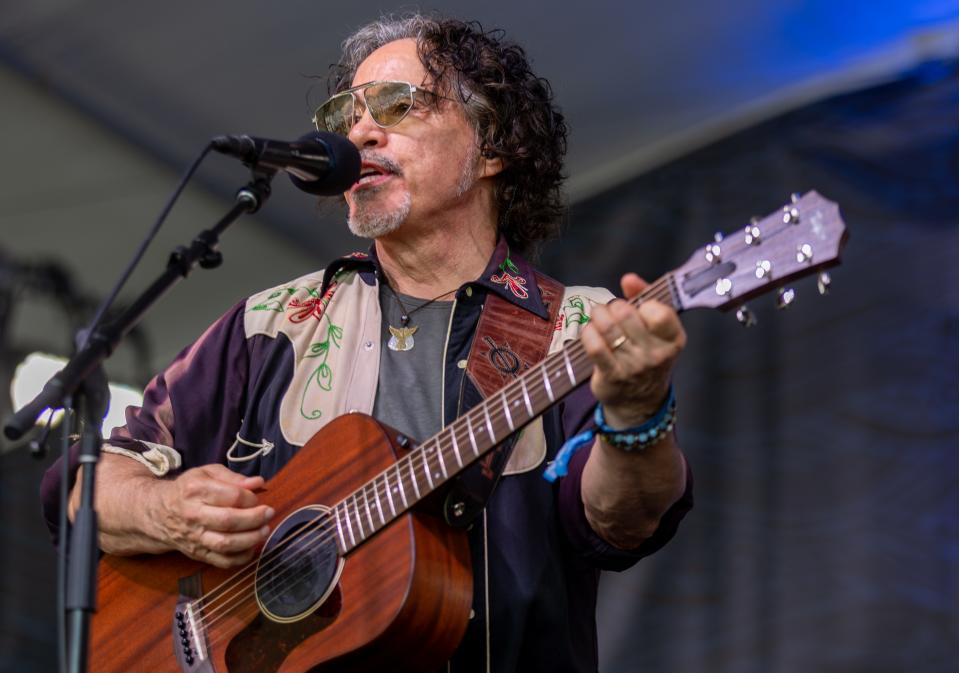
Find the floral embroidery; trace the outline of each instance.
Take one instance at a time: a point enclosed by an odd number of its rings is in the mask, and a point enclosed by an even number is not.
[[[359,259],[368,259],[368,254],[364,252],[353,252],[346,256],[348,258]]]
[[[310,291],[311,297],[303,301],[295,298],[289,301],[286,307],[287,310],[292,309],[300,309],[289,316],[290,321],[296,323],[300,323],[312,316],[319,320],[321,319],[328,305],[337,286],[337,282],[333,281],[322,297],[318,297],[315,290]]]
[[[307,292],[311,297],[319,297],[318,293],[315,288],[299,287],[287,287],[275,291],[268,296],[262,303],[256,305],[249,309],[251,311],[262,311],[267,310],[281,313],[284,311],[283,298],[291,296],[297,292],[302,290]]]
[[[529,296],[527,291],[524,286],[528,282],[520,276],[513,275],[505,271],[500,276],[493,275],[490,280],[495,283],[504,285],[508,289],[517,297],[521,299],[525,299]]]
[[[508,253],[504,260],[499,266],[500,270],[505,273],[509,273],[515,275],[519,274],[519,268],[512,262]]]
[[[328,392],[332,390],[333,371],[327,363],[332,345],[339,350],[343,332],[342,327],[334,324],[326,315],[328,326],[324,340],[311,344],[305,358],[321,358],[319,364],[312,373],[306,383],[301,400],[300,412],[303,417],[309,420],[316,420],[322,416],[322,412],[318,409],[314,409],[308,413],[305,411],[306,398],[311,386],[314,382],[322,390]]]
[[[563,315],[565,319],[566,328],[573,324],[577,324],[584,325],[589,322],[590,318],[587,312],[586,305],[583,297],[578,295],[573,295],[567,301],[563,309]]]

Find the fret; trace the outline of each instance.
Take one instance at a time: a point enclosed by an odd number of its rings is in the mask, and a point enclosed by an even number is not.
[[[472,445],[474,454],[478,457],[480,453],[476,442],[469,415],[464,417],[466,422],[467,427],[469,434],[470,441]]]
[[[371,514],[369,502],[367,495],[366,488],[365,484],[361,490],[364,498],[364,504],[366,512],[367,518],[370,524],[370,533],[375,532],[376,528]]]
[[[380,499],[379,492],[378,488],[376,484],[376,477],[373,481],[373,486],[376,503],[376,508],[378,512],[381,521],[381,525],[385,525],[386,521],[384,515],[382,505]]]
[[[576,385],[576,380],[573,367],[569,356],[568,349],[563,349],[562,352],[568,375],[572,386]]]
[[[506,417],[510,430],[514,432],[515,427],[509,407],[508,401],[506,395],[506,389],[504,388],[501,393],[503,406]]]
[[[403,481],[402,474],[400,470],[400,464],[396,465],[397,482],[399,487],[400,493],[405,509],[409,507],[407,498],[405,494],[405,490],[403,485]]]
[[[489,406],[484,401],[483,406],[483,410],[485,414],[485,418],[490,441],[491,443],[495,443],[496,433],[494,432],[489,412]]]
[[[548,373],[543,365],[539,365],[543,373],[543,379],[546,390],[548,397],[551,402],[555,402],[555,398],[552,389],[551,382],[550,384]]]
[[[344,536],[339,516],[339,506],[335,506],[333,509],[334,518],[336,522],[336,526],[338,535],[340,542],[340,551],[345,553],[346,549],[346,540]]]
[[[343,502],[344,506],[344,510],[348,531],[351,539],[351,543],[354,548],[357,544],[354,534],[349,514],[349,507],[345,499]]]
[[[386,486],[386,493],[391,509],[392,517],[396,517],[396,508],[393,500],[391,491],[394,487],[390,484],[388,472],[384,472],[384,482]]]
[[[463,463],[459,449],[458,445],[458,441],[456,437],[455,428],[451,426],[449,432],[451,437],[455,455],[458,463],[461,468],[463,467]]]
[[[442,469],[442,474],[444,478],[448,478],[449,474],[446,466],[445,461],[443,454],[443,450],[438,440],[435,443],[437,454],[438,452],[440,465]]]
[[[430,488],[432,489],[434,486],[431,470],[428,459],[428,455],[425,451],[421,449],[420,453],[423,457],[423,464],[422,462],[423,470],[427,477]]]
[[[363,525],[363,521],[361,513],[361,509],[358,498],[358,495],[355,491],[353,495],[354,509],[354,524],[355,522],[361,543],[367,536]]]
[[[411,479],[417,499],[421,498],[420,492],[415,474],[413,465],[412,456],[417,454],[411,454],[407,461],[409,467],[409,471]]]
[[[535,415],[531,402],[530,396],[527,388],[526,381],[526,376],[520,378],[524,399],[527,409],[530,418],[533,418]]]

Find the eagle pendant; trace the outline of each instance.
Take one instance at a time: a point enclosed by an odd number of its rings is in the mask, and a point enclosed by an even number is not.
[[[392,335],[388,343],[388,349],[399,352],[411,350],[414,346],[413,334],[417,331],[418,327],[416,326],[395,328],[391,324],[388,329]]]

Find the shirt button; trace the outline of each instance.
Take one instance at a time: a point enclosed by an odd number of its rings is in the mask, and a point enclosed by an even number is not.
[[[374,346],[374,342],[369,340],[364,343],[364,349],[367,351],[372,351]]]
[[[473,291],[471,287],[467,287],[465,290],[465,293],[467,297],[471,297],[473,293]]]
[[[458,361],[457,366],[461,369],[466,369],[469,362],[465,359],[463,359]]]

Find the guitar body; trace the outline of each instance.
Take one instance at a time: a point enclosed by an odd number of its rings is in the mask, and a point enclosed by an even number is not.
[[[139,670],[155,672],[278,673],[361,671],[435,671],[448,660],[465,632],[473,593],[467,536],[434,516],[416,511],[402,515],[342,559],[335,559],[336,574],[327,587],[319,586],[311,608],[286,621],[270,619],[258,608],[251,569],[222,570],[173,553],[156,556],[104,557],[99,564],[98,610],[91,625],[90,671],[118,673]],[[277,511],[272,523],[278,531],[298,512],[311,505],[333,505],[393,464],[401,452],[386,429],[369,416],[349,414],[336,419],[314,436],[266,486],[260,497]],[[178,623],[175,616],[185,601],[202,595],[219,599],[207,603],[190,619]],[[189,637],[198,632],[204,640],[193,646],[193,663],[187,664],[178,643],[181,625]],[[268,565],[266,551],[260,564]]]

